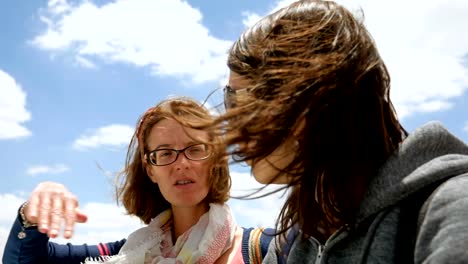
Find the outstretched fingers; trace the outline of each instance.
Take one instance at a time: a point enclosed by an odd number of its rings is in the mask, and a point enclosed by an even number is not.
[[[32,193],[25,208],[25,219],[31,223],[37,223],[39,232],[46,233],[49,237],[54,238],[58,236],[63,227],[63,234],[65,238],[72,238],[75,223],[83,223],[87,221],[87,217],[79,208],[78,198],[69,191],[64,185],[52,182],[43,182],[45,183],[40,183]]]

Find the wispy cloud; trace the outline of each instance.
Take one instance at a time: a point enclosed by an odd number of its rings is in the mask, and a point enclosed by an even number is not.
[[[243,17],[242,22],[244,26],[249,27],[253,25],[263,17],[259,14],[253,12],[247,11],[245,11],[241,13]],[[278,4],[277,7],[277,8],[279,7],[286,6],[282,4]],[[272,13],[275,10],[271,10]]]
[[[41,19],[48,28],[43,33],[35,37],[32,42],[40,48],[51,51],[59,51],[63,54],[70,54],[79,60],[82,56],[99,58],[107,62],[122,62],[141,67],[150,67],[152,73],[163,76],[172,76],[181,77],[197,83],[219,79],[224,74],[226,54],[231,42],[214,37],[202,23],[202,13],[185,1],[179,0],[125,0],[115,1],[99,6],[90,1],[83,1],[79,4],[73,5],[64,0],[49,0],[49,5],[43,13]]]
[[[465,121],[464,131],[468,132],[468,120],[466,123]]]
[[[0,140],[26,137],[31,135],[31,131],[22,124],[31,119],[31,113],[26,108],[26,93],[12,76],[0,69]]]
[[[399,0],[383,2],[360,0],[342,0],[337,1],[355,12],[361,8],[364,12],[366,25],[376,41],[378,48],[388,67],[392,78],[392,92],[391,96],[398,114],[402,118],[419,113],[427,113],[447,110],[453,107],[453,99],[462,95],[468,90],[468,70],[463,64],[463,58],[468,52],[468,34],[459,34],[466,31],[465,27],[468,23],[468,2],[457,0],[426,0],[423,5],[416,1],[410,2]],[[294,2],[293,0],[277,1],[264,15],[246,11],[243,20],[244,25],[249,26],[255,23],[262,16]]]
[[[68,4],[67,0],[49,0],[48,4],[48,8],[51,13],[54,14],[60,14],[65,12],[69,10],[70,9],[70,5]]]
[[[264,16],[268,14],[272,13],[292,3],[298,1],[296,0],[278,0],[280,1],[276,1],[276,3],[272,4],[269,9],[265,13],[261,14],[255,12],[247,11],[242,12],[243,19],[242,22],[244,26],[249,27],[253,25],[258,21]]]
[[[134,132],[134,128],[126,125],[114,124],[106,126],[95,129],[80,136],[74,141],[73,146],[74,149],[81,150],[97,148],[102,147],[117,147],[125,145],[129,143],[132,136]]]
[[[50,166],[46,165],[41,165],[33,166],[27,169],[26,174],[32,176],[36,176],[42,174],[60,174],[66,172],[70,170],[66,165],[62,164],[58,164]]]
[[[90,60],[82,56],[77,55],[76,57],[75,55],[75,59],[78,65],[85,68],[91,69],[95,69],[97,68],[96,64],[95,64]]]

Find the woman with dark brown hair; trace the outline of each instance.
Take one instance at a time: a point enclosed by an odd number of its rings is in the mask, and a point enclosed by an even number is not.
[[[71,238],[74,222],[86,222],[87,216],[78,209],[78,201],[63,185],[49,182],[40,184],[32,194],[29,200],[20,208],[18,217],[10,233],[3,258],[5,263],[193,263],[259,263],[252,261],[261,259],[260,251],[261,243],[266,250],[271,237],[259,235],[263,229],[244,229],[237,226],[229,208],[225,203],[229,198],[231,184],[225,146],[214,132],[207,129],[196,129],[202,124],[213,121],[213,117],[206,108],[192,99],[182,97],[165,100],[143,113],[129,146],[124,170],[119,179],[117,189],[117,200],[122,203],[129,215],[137,216],[147,225],[131,234],[126,240],[90,246],[62,245],[47,241],[49,237],[57,237],[63,219],[64,221],[64,237]]]
[[[408,134],[399,122],[390,98],[390,76],[373,40],[362,21],[346,9],[332,1],[304,0],[296,2],[265,17],[242,34],[230,49],[228,63],[230,70],[229,84],[225,87],[225,105],[228,111],[217,120],[236,160],[249,162],[256,180],[265,184],[286,183],[289,188],[288,196],[278,218],[278,239],[271,246],[265,262],[310,263],[459,263],[468,262],[468,146],[445,130],[439,123],[432,122]],[[294,242],[288,244],[283,241],[284,236],[296,236]]]

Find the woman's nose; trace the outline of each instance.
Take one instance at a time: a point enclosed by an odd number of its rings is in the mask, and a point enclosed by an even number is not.
[[[185,156],[184,153],[181,153],[175,163],[176,169],[180,169],[187,168],[189,166],[190,162]]]

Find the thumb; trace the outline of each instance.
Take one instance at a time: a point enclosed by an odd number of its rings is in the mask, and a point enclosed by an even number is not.
[[[78,208],[75,209],[76,217],[76,222],[80,223],[84,223],[88,220],[88,216]]]

